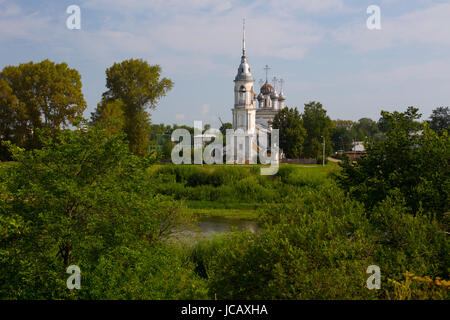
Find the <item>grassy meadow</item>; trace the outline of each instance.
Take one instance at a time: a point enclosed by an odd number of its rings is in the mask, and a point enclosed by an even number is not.
[[[270,204],[282,203],[294,195],[299,195],[306,190],[317,189],[332,183],[331,177],[338,172],[339,166],[335,163],[330,163],[324,166],[318,165],[305,166],[301,165],[281,165],[277,174],[273,176],[260,176],[260,166],[218,165],[156,165],[148,170],[149,177],[156,182],[156,192],[164,195],[171,196],[183,203],[187,211],[199,218],[204,217],[222,217],[230,219],[257,220],[259,210]]]

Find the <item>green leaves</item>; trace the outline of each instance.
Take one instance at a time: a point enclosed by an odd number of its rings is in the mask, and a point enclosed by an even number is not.
[[[375,297],[374,293],[366,289],[363,284],[366,278],[365,269],[371,262],[373,247],[373,236],[362,207],[355,202],[350,200],[335,186],[328,186],[315,192],[303,193],[301,197],[287,199],[282,205],[267,205],[262,212],[263,231],[258,234],[240,234],[230,237],[223,245],[223,250],[216,253],[209,265],[211,289],[220,299],[346,299]]]
[[[287,158],[299,158],[302,152],[303,148],[303,143],[305,138],[306,132],[303,126],[301,116],[298,110],[293,108],[285,108],[280,110],[274,118],[272,125],[274,129],[279,129],[280,148],[282,149],[285,154]]]
[[[77,117],[81,116],[86,106],[82,91],[81,77],[77,70],[69,68],[66,63],[57,64],[48,60],[44,60],[38,63],[29,62],[18,66],[6,66],[0,74],[0,96],[4,97],[0,101],[0,111],[9,113],[8,117],[1,117],[0,134],[3,140],[11,139],[15,143],[23,147],[38,147],[38,141],[34,134],[35,130],[39,128],[48,128],[54,131],[72,123]]]
[[[109,89],[103,93],[103,102],[98,107],[96,112],[93,116],[94,121],[101,119],[103,113],[103,120],[107,114],[108,104],[114,101],[121,101],[123,112],[123,127],[128,139],[130,151],[134,154],[142,156],[148,155],[148,151],[150,134],[150,116],[147,110],[155,108],[158,102],[173,86],[173,82],[166,78],[160,79],[161,73],[161,67],[158,65],[150,65],[141,59],[130,59],[115,64],[106,70],[106,87]],[[116,114],[115,119],[122,118],[122,116],[118,117],[118,112],[113,112]]]
[[[386,198],[390,191],[396,189],[400,190],[412,212],[417,212],[422,206],[427,214],[441,216],[448,208],[448,197],[449,193],[448,182],[450,178],[449,160],[450,156],[450,140],[445,130],[440,136],[423,124],[416,121],[420,116],[417,109],[410,107],[405,113],[395,112],[382,112],[383,122],[387,128],[385,140],[367,144],[367,156],[357,161],[357,165],[353,166],[349,162],[345,162],[341,165],[344,169],[339,179],[342,186],[356,198],[364,202],[367,208],[372,208],[379,202]]]
[[[307,134],[305,140],[303,154],[305,158],[314,158],[318,159],[322,158],[323,148],[323,139],[325,139],[326,155],[330,154],[331,148],[331,142],[330,138],[332,125],[331,119],[326,115],[326,111],[323,107],[321,103],[313,101],[305,105],[305,110],[302,117],[304,126]]]
[[[38,131],[42,148],[31,151],[24,151],[16,148],[13,153],[17,163],[2,170],[0,185],[1,194],[0,199],[0,267],[0,297],[35,299],[49,298],[112,297],[108,295],[100,296],[101,291],[111,289],[110,293],[121,292],[118,297],[166,297],[163,292],[155,293],[139,287],[139,281],[147,271],[143,270],[137,275],[131,273],[127,268],[139,268],[139,264],[150,264],[161,258],[151,257],[150,250],[161,245],[179,224],[190,221],[191,216],[169,197],[155,196],[153,183],[145,174],[150,160],[130,155],[123,135],[112,135],[101,128],[86,126],[86,122],[81,122],[75,130],[63,130],[52,137]],[[83,279],[82,290],[69,292],[65,287],[66,269],[71,263],[80,266]],[[116,263],[110,259],[120,250],[129,249],[135,257],[139,251],[143,257]],[[100,271],[95,267],[100,262],[114,266],[108,273],[93,274]],[[101,280],[97,277],[103,274],[117,280],[117,287],[106,278]],[[133,279],[134,288],[125,284],[127,280]],[[184,274],[182,270],[174,273],[178,279]],[[132,295],[133,290],[140,291],[142,295]],[[180,268],[183,264],[177,259],[176,268]],[[167,256],[172,255],[170,251],[163,253]],[[185,288],[179,288],[180,295]]]

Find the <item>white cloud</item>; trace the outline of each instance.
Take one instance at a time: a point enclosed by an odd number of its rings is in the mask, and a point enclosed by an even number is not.
[[[150,10],[162,15],[177,12],[177,13],[184,12],[191,12],[199,10],[208,10],[217,13],[224,11],[231,8],[232,4],[230,0],[153,0],[147,1],[139,0],[84,0],[82,3],[83,7],[90,8],[94,8],[102,10],[110,10],[114,11],[118,10],[122,11]]]
[[[372,86],[381,86],[400,85],[409,86],[415,83],[417,88],[421,88],[418,84],[433,84],[433,86],[443,86],[447,87],[450,86],[450,59],[445,59],[443,60],[435,60],[419,63],[401,66],[386,71],[374,72],[364,72],[363,74],[364,82]]]
[[[271,9],[270,12],[274,12],[282,13],[290,15],[297,12],[312,13],[316,13],[340,10],[344,8],[343,0],[321,0],[317,1],[305,0],[271,0],[270,5]],[[268,1],[263,1],[264,4]]]
[[[381,30],[367,30],[364,19],[342,27],[332,33],[334,39],[339,43],[348,45],[353,48],[358,52],[363,52],[384,49],[396,46],[415,44],[424,45],[429,44],[450,45],[450,39],[449,35],[450,25],[450,3],[439,3],[427,9],[418,10],[396,17],[385,18],[382,9],[381,14]]]
[[[325,33],[324,29],[310,22],[299,21],[296,16],[286,17],[285,10],[292,13],[292,9],[304,9],[308,11],[318,11],[342,6],[342,0],[304,1],[291,1],[283,0],[279,3],[274,1],[258,1],[251,3],[226,0],[195,0],[191,1],[177,0],[132,1],[107,0],[94,0],[83,3],[84,6],[98,9],[111,10],[115,12],[141,12],[149,15],[153,18],[147,20],[130,18],[128,17],[116,22],[115,29],[125,32],[137,33],[136,46],[142,46],[139,38],[146,37],[145,45],[187,53],[206,55],[222,55],[235,56],[240,53],[242,17],[247,19],[247,48],[253,57],[257,56],[276,57],[288,59],[302,59],[309,49],[321,41],[324,37]]]
[[[178,121],[181,121],[185,119],[185,115],[181,113],[179,113],[175,115],[175,119]]]
[[[41,15],[39,12],[35,12],[27,14],[17,5],[13,3],[5,1],[1,1],[0,4],[0,40],[9,39],[22,39],[36,41],[42,41],[55,38],[59,32],[52,27],[51,17]]]
[[[247,50],[252,57],[275,57],[294,60],[302,59],[312,47],[318,44],[325,36],[325,29],[312,23],[300,21],[294,17],[286,17],[276,10],[261,11],[262,1],[249,4],[230,0],[156,0],[149,1],[127,0],[91,0],[81,2],[82,18],[86,10],[97,10],[110,13],[96,24],[82,22],[82,30],[70,33],[65,28],[66,13],[62,12],[60,17],[51,17],[42,13],[24,14],[17,5],[8,2],[0,3],[0,8],[7,8],[0,12],[0,39],[26,39],[32,41],[52,41],[60,46],[68,45],[76,48],[79,55],[102,62],[121,57],[158,57],[158,61],[168,60],[168,56],[175,58],[166,65],[174,70],[185,69],[198,73],[216,71],[222,67],[214,63],[212,57],[223,56],[236,57],[240,54],[242,17],[247,17]],[[284,0],[278,4],[272,1],[267,4],[273,8],[293,8],[317,11],[333,8],[340,6],[341,0],[323,0],[320,5],[302,0],[294,5]],[[119,20],[114,14],[122,15],[126,12],[130,13]],[[137,13],[142,13],[143,17],[135,18]],[[150,14],[153,19],[145,19]],[[175,68],[172,64],[179,64]]]

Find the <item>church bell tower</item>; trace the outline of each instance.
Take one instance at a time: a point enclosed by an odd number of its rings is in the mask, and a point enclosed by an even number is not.
[[[256,126],[255,128],[256,106],[256,102],[254,90],[254,80],[251,73],[249,65],[247,61],[245,45],[245,21],[244,19],[243,28],[242,53],[241,62],[239,66],[237,74],[234,81],[234,108],[232,109],[233,117],[233,130],[241,129],[246,133],[251,134],[255,134]]]

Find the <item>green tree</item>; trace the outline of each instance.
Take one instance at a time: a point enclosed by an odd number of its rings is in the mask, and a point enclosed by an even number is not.
[[[351,130],[344,127],[333,127],[331,131],[331,140],[333,144],[333,149],[336,151],[340,150],[347,151],[351,149],[352,145],[352,134]]]
[[[305,105],[305,110],[303,116],[303,125],[306,130],[306,135],[303,152],[304,156],[308,158],[312,158],[321,159],[323,152],[323,141],[325,138],[325,155],[329,155],[332,149],[330,135],[331,135],[332,123],[331,119],[327,116],[326,112],[321,103],[313,101]]]
[[[299,158],[302,153],[303,144],[305,137],[306,133],[303,125],[301,116],[297,108],[284,108],[279,111],[275,116],[272,125],[273,129],[279,129],[279,139],[280,147],[283,151],[288,159]]]
[[[93,114],[92,112],[91,118],[94,123],[100,123],[105,126],[107,131],[111,134],[117,134],[123,131],[124,123],[125,125],[124,108],[124,104],[121,100],[117,99],[113,101],[103,101],[97,105],[97,108]]]
[[[4,80],[0,80],[0,141],[11,141],[19,145],[24,145],[27,131],[24,123],[26,117],[24,107],[20,104],[18,99],[13,93],[7,82]],[[10,159],[10,155],[7,149],[0,145],[0,161],[5,161]]]
[[[224,137],[225,139],[226,134],[226,130],[228,129],[232,129],[232,124],[228,122],[224,123],[223,122],[219,129]]]
[[[376,122],[369,118],[362,118],[358,120],[358,121],[352,128],[354,132],[354,138],[359,141],[364,141],[368,139],[373,139],[379,131],[378,127]]]
[[[431,129],[439,133],[443,131],[443,130],[447,130],[448,131],[450,127],[450,108],[448,107],[440,107],[435,109],[434,109],[431,116],[430,115],[430,119],[428,122]]]
[[[149,159],[130,155],[123,135],[111,135],[99,127],[79,126],[75,131],[64,130],[56,134],[55,139],[39,133],[43,146],[40,150],[27,151],[10,145],[16,164],[9,166],[0,178],[0,270],[0,299],[42,299],[59,298],[128,299],[132,298],[149,299],[187,298],[203,297],[200,284],[182,259],[172,253],[163,242],[177,227],[190,221],[191,217],[179,204],[168,197],[154,194],[155,185],[146,175]],[[82,289],[70,291],[66,287],[66,267],[72,264],[79,265],[82,273]]]
[[[34,134],[38,128],[49,128],[53,133],[62,127],[70,124],[82,114],[86,107],[86,103],[83,96],[82,89],[81,77],[77,70],[69,68],[66,63],[58,64],[47,60],[36,63],[31,62],[13,66],[6,66],[0,74],[0,80],[4,81],[0,88],[3,97],[10,96],[9,100],[18,100],[14,104],[1,102],[1,108],[11,108],[9,117],[1,118],[3,128],[8,127],[13,129],[14,141],[23,147],[38,148],[38,142]]]
[[[162,147],[162,155],[165,160],[171,160],[171,153],[173,148],[173,144],[171,140],[172,139],[167,139],[164,143]]]
[[[130,150],[133,154],[144,156],[148,154],[150,133],[150,115],[147,111],[155,108],[158,102],[173,87],[173,82],[166,78],[160,79],[161,75],[161,67],[158,65],[150,65],[141,59],[130,59],[115,64],[106,70],[106,86],[108,90],[103,93],[103,98],[107,101],[119,99],[124,103],[124,109],[125,123],[124,130],[127,135]]]
[[[341,164],[343,168],[339,181],[343,187],[347,190],[357,199],[365,203],[367,208],[373,208],[376,204],[385,199],[392,192],[398,190],[405,199],[407,205],[413,213],[418,212],[422,209],[428,214],[437,214],[440,218],[448,209],[448,199],[450,188],[450,140],[446,132],[439,136],[425,124],[421,124],[417,121],[420,117],[417,108],[409,107],[406,112],[390,112],[382,111],[383,122],[387,125],[386,139],[382,141],[373,141],[367,144],[367,154],[363,159],[358,159],[355,166],[347,160]]]

